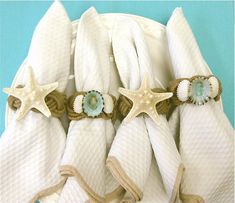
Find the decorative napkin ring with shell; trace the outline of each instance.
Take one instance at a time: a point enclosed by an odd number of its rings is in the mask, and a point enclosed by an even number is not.
[[[51,83],[46,85],[39,85],[36,80],[33,71],[31,67],[27,68],[28,79],[25,86],[20,85],[14,88],[4,88],[4,92],[8,93],[10,95],[8,98],[8,104],[11,109],[14,110],[20,109],[17,113],[16,119],[19,120],[21,119],[31,110],[38,113],[40,112],[47,117],[53,116],[56,117],[61,117],[65,111],[66,102],[66,98],[64,94],[59,92],[55,90],[58,86],[58,82]]]
[[[110,94],[103,94],[98,91],[94,90],[90,91],[85,92],[83,91],[74,93],[73,95],[69,97],[67,106],[68,114],[68,118],[71,120],[79,120],[85,118],[102,118],[106,120],[110,119],[114,122],[116,119],[116,97]]]
[[[163,89],[157,88],[151,89],[149,85],[148,77],[146,75],[143,80],[139,89],[137,90],[130,90],[122,88],[119,89],[119,91],[122,95],[119,97],[118,104],[118,111],[120,114],[120,116],[124,118],[124,121],[128,121],[142,113],[146,113],[147,114],[152,118],[155,123],[159,122],[160,118],[158,114],[164,114],[168,115],[171,111],[171,104],[169,98],[173,96],[173,93],[169,92],[167,92]]]
[[[174,93],[174,95],[171,99],[174,105],[178,106],[184,103],[190,103],[198,105],[202,105],[209,101],[211,99],[215,99],[213,100],[218,101],[222,92],[222,87],[221,83],[219,79],[212,75],[208,76],[204,76],[198,75],[199,76],[194,76],[190,78],[183,78],[177,79],[171,82],[168,88],[168,90]]]

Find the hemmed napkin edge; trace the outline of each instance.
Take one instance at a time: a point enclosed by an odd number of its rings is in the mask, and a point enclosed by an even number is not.
[[[189,203],[192,201],[196,203],[205,203],[204,199],[200,196],[198,195],[188,194],[180,193],[179,195],[181,200],[186,203],[190,202]]]
[[[143,193],[138,187],[131,179],[126,173],[122,167],[119,161],[113,156],[109,156],[106,161],[106,165],[110,170],[112,174],[115,178],[122,186],[126,191],[130,192],[130,193],[135,200],[138,201],[142,199],[143,195]]]
[[[95,192],[84,179],[77,169],[74,166],[70,165],[63,165],[61,166],[60,167],[60,172],[62,176],[68,176],[66,177],[74,176],[79,184],[80,184],[83,189],[87,192],[90,197],[98,201],[99,202],[104,202],[106,198],[102,197]]]
[[[120,196],[124,191],[123,187],[121,186],[118,187],[113,191],[107,194],[106,193],[105,200],[105,201],[110,202],[114,200]]]
[[[29,203],[34,203],[39,199],[43,197],[51,195],[57,191],[61,188],[62,188],[65,183],[67,179],[65,176],[59,183],[55,185],[40,191],[41,192],[39,192],[31,199]]]
[[[177,195],[179,191],[182,178],[185,168],[183,164],[181,163],[178,168],[178,171],[176,177],[175,183],[173,188],[172,195],[170,199],[169,203],[174,203],[177,197]]]
[[[107,201],[111,201],[117,198],[123,191],[123,187],[120,186],[118,187],[113,191],[105,195],[105,198],[104,198],[100,196],[96,193],[91,188],[86,182],[77,169],[71,165],[64,165],[60,167],[60,171],[61,175],[66,177],[66,179],[71,176],[73,176],[75,177],[77,181],[88,194],[88,196],[89,196],[96,201],[103,202],[107,200]]]

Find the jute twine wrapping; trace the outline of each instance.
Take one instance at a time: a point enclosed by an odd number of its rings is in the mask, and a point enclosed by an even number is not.
[[[173,93],[173,97],[170,98],[170,99],[172,103],[172,105],[177,106],[178,106],[185,103],[192,103],[192,102],[189,98],[187,101],[183,102],[178,99],[177,94],[177,89],[180,82],[184,80],[189,80],[187,81],[191,82],[195,79],[199,77],[204,77],[205,79],[209,79],[211,77],[215,77],[214,75],[207,76],[203,76],[197,75],[198,76],[194,76],[190,78],[183,78],[177,79],[173,81],[170,82],[168,87],[168,91],[169,91]],[[212,98],[216,101],[218,101],[220,98],[222,91],[222,85],[220,80],[216,77],[218,81],[219,83],[219,88],[218,95],[214,98]]]
[[[61,117],[64,113],[66,109],[65,107],[66,105],[66,96],[62,93],[59,92],[55,90],[54,91],[47,95],[45,99],[45,101],[50,111],[52,116],[57,118]],[[11,109],[15,111],[21,107],[21,101],[17,98],[13,96],[9,96],[8,99],[8,104]],[[32,111],[39,113],[40,113],[37,109],[33,108],[32,107]],[[24,86],[18,86],[18,88],[22,88]]]
[[[77,96],[82,95],[84,95],[88,92],[86,92],[80,91],[82,92],[77,92],[70,96],[67,102],[67,106],[68,118],[71,120],[80,120],[84,118],[101,118],[107,120],[111,119],[113,123],[116,121],[117,117],[117,107],[116,109],[117,101],[114,95],[109,94],[112,98],[114,104],[114,108],[112,112],[113,113],[107,113],[103,111],[102,112],[101,114],[95,117],[91,117],[87,115],[87,114],[83,112],[79,113],[74,112],[74,102]]]
[[[174,93],[172,97],[157,104],[156,105],[157,112],[160,114],[165,114],[169,118],[174,109],[178,106],[185,103],[193,103],[190,99],[184,102],[180,101],[177,96],[177,89],[180,82],[184,80],[188,80],[190,82],[199,77],[203,77],[208,80],[211,76],[216,77],[212,75],[206,77],[198,75],[190,78],[181,78],[170,82],[167,91]],[[107,113],[103,111],[99,116],[93,118],[102,118],[106,120],[111,119],[114,123],[118,117],[121,120],[125,118],[131,109],[133,104],[131,100],[121,94],[118,100],[112,95],[109,95],[112,97],[114,104],[114,108],[112,113]],[[45,101],[53,117],[61,117],[64,113],[66,109],[66,96],[62,93],[55,90],[46,96]],[[68,99],[67,104],[68,118],[71,120],[80,120],[84,118],[91,118],[85,112],[79,113],[74,112],[74,104],[75,98],[79,95],[85,95],[87,92],[76,92]],[[8,96],[8,102],[10,109],[17,110],[21,105],[21,101],[17,98],[13,96]],[[221,81],[217,78],[219,85],[219,89],[218,94],[213,100],[218,101],[219,100],[222,92],[222,86]],[[167,92],[164,90],[159,88],[155,88],[151,91],[161,93]],[[39,112],[37,109],[33,108],[32,111]],[[18,86],[18,88],[22,88],[22,86]]]
[[[126,97],[122,95],[121,94],[118,100],[117,108],[120,115],[120,118],[123,119],[127,116],[133,105],[133,102],[129,99]],[[163,101],[162,101],[156,104],[156,108],[158,113],[161,114],[165,114],[168,118],[172,111],[172,109],[170,99],[168,99]],[[155,88],[151,91],[158,93],[162,93],[166,92],[166,91],[160,88]]]

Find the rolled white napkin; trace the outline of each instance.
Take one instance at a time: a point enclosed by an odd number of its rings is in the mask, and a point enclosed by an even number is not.
[[[122,189],[109,172],[106,167],[105,162],[107,154],[115,134],[115,131],[111,120],[105,120],[101,118],[85,118],[78,121],[71,121],[67,138],[66,147],[61,163],[61,174],[65,176],[73,176],[67,180],[65,187],[76,178],[80,186],[87,194],[89,198],[99,202],[104,202],[106,198],[113,198],[120,193]],[[74,60],[74,70],[76,87],[77,91],[85,91],[96,90],[103,94],[107,94],[110,93],[117,96],[118,78],[114,73],[113,67],[110,62],[111,46],[108,33],[99,16],[96,12],[94,8],[90,8],[80,18],[77,30],[77,35]],[[74,192],[73,194],[77,195],[76,202],[81,202],[79,195]],[[62,191],[62,195],[71,195],[69,194]],[[67,197],[60,197],[66,199],[66,198]]]
[[[220,103],[212,100],[203,105],[183,104],[176,109],[176,115],[171,120],[172,123],[179,124],[179,151],[186,169],[183,178],[180,191],[183,202],[198,202],[219,203],[224,202],[228,203],[233,202],[234,195],[233,188],[233,129],[220,106]],[[173,13],[168,23],[166,28],[170,54],[176,79],[177,78],[185,78],[200,75],[209,76],[211,73],[200,52],[199,48],[191,30],[183,14],[182,9],[177,8]]]
[[[3,133],[0,142],[0,186],[1,190],[0,195],[0,202],[33,202],[42,196],[50,194],[54,192],[64,184],[65,178],[60,176],[59,169],[60,160],[64,150],[66,135],[59,119],[54,117],[47,118],[43,114],[30,111],[22,120],[16,121],[15,114]],[[72,34],[72,25],[63,7],[59,2],[54,2],[42,19],[41,19],[34,32],[26,63],[27,66],[31,66],[37,81],[41,86],[49,83],[58,82],[59,84],[57,91],[64,92],[66,86],[69,73],[70,59],[70,49]],[[16,82],[16,85],[24,85],[28,78],[24,76]]]
[[[165,115],[160,115],[160,121],[157,125],[150,117],[145,115],[136,117],[128,123],[122,123],[119,127],[108,157],[107,163],[111,171],[115,177],[128,192],[131,197],[131,201],[140,201],[143,197],[143,202],[148,202],[151,198],[151,202],[162,202],[162,196],[168,202],[174,202],[178,191],[183,169],[180,157],[175,144],[174,139],[170,131]],[[113,47],[114,55],[118,70],[124,87],[128,89],[138,89],[141,81],[147,73],[150,77],[151,88],[159,87],[164,88],[161,84],[154,80],[155,77],[144,36],[138,24],[128,18],[123,17],[119,19],[113,33]],[[152,175],[160,172],[160,174],[154,178],[157,181],[151,181]],[[152,171],[156,170],[156,161],[160,171],[150,172],[150,166]],[[154,162],[151,166],[152,154],[152,149],[154,153]],[[151,191],[156,191],[150,197]],[[158,190],[161,186],[164,188],[162,190]],[[145,193],[147,193],[148,197],[144,197]]]
[[[115,138],[108,156],[107,163],[108,166],[114,176],[119,182],[132,196],[136,200],[141,199],[143,195],[142,193],[148,177],[152,158],[152,151],[151,146],[143,116],[133,118],[129,123],[121,123],[117,131]],[[140,67],[138,63],[138,57],[135,48],[135,42],[133,39],[132,32],[129,31],[133,25],[132,21],[127,18],[122,18],[118,20],[113,32],[112,40],[114,56],[123,86],[128,89],[134,90],[139,88],[141,82],[140,71]]]

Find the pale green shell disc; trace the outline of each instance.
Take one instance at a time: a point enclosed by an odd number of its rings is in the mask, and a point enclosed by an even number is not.
[[[203,77],[199,77],[195,79],[191,82],[190,91],[190,95],[191,99],[194,104],[201,105],[207,102],[209,99],[211,92],[211,86],[209,81]]]
[[[93,90],[86,93],[83,98],[83,102],[82,106],[83,108],[83,112],[87,114],[87,116],[92,117],[96,117],[100,115],[103,111],[104,107],[104,100],[101,93],[97,91]]]

